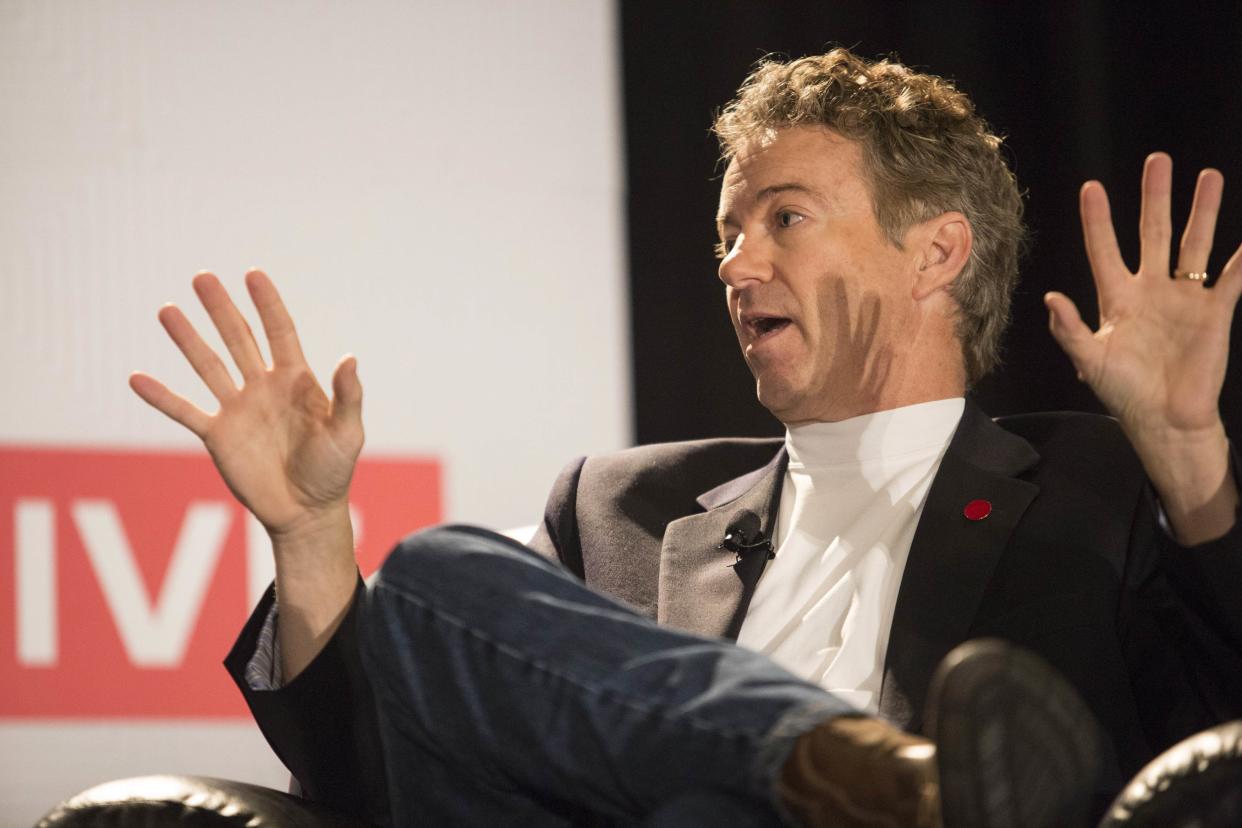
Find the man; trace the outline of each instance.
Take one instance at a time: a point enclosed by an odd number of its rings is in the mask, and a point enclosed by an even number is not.
[[[1235,688],[1242,677],[1238,495],[1218,406],[1233,309],[1242,290],[1242,257],[1235,255],[1210,289],[1204,280],[1223,181],[1204,171],[1171,279],[1168,156],[1152,155],[1143,171],[1142,266],[1129,274],[1117,249],[1103,187],[1089,182],[1080,195],[1086,243],[1101,302],[1101,327],[1093,335],[1064,295],[1046,296],[1053,334],[1118,421],[1069,414],[991,422],[963,396],[995,364],[1016,273],[1022,206],[998,145],[965,96],[941,79],[840,51],[758,67],[716,123],[727,160],[718,223],[728,308],[762,403],[789,427],[786,441],[712,441],[651,447],[571,463],[556,484],[534,547],[588,584],[480,530],[443,529],[406,540],[364,599],[358,585],[345,497],[361,441],[361,391],[352,357],[337,365],[330,401],[312,380],[288,316],[265,274],[246,275],[272,349],[267,367],[245,323],[214,276],[196,276],[195,288],[245,380],[240,390],[178,309],[163,308],[159,319],[221,404],[210,416],[140,373],[130,381],[140,397],[201,436],[230,488],[270,531],[277,566],[275,590],[257,609],[228,661],[266,735],[311,796],[378,817],[390,797],[396,820],[550,823],[601,814],[614,818],[699,819],[725,795],[741,819],[765,825],[780,816],[814,824],[936,824],[938,807],[963,815],[951,752],[857,715],[857,709],[918,733],[926,698],[943,718],[976,682],[950,664],[947,685],[933,683],[934,665],[966,639],[992,635],[1036,650],[1063,672],[1104,726],[1102,795],[1167,743],[1220,719],[1242,715]],[[999,748],[1014,762],[1040,754],[1041,731],[1082,729],[1074,714],[1055,718],[1062,696],[1026,661],[1000,683],[1048,715]],[[735,637],[770,660],[710,636]],[[927,763],[936,748],[940,791]]]

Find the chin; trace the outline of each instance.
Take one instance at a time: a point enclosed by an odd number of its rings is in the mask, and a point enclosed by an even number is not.
[[[801,397],[786,385],[769,381],[757,380],[756,385],[756,391],[759,402],[775,417],[784,423],[797,422],[801,400]]]

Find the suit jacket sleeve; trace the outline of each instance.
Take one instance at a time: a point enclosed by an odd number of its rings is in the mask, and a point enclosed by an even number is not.
[[[1214,631],[1238,653],[1242,654],[1242,523],[1235,519],[1234,527],[1222,537],[1193,547],[1183,547],[1177,544],[1168,533],[1163,533],[1165,549],[1162,558],[1165,570],[1175,588]],[[1234,466],[1238,468],[1236,456]]]
[[[1123,636],[1146,731],[1154,745],[1165,746],[1213,724],[1242,717],[1242,603],[1242,525],[1236,524],[1224,537],[1193,547],[1183,547],[1158,523],[1154,493],[1148,493],[1149,508],[1139,508],[1132,549],[1140,550],[1128,562],[1121,618]],[[1136,540],[1144,535],[1149,539],[1145,544]]]
[[[576,514],[576,502],[579,482],[586,457],[578,457],[566,465],[555,482],[547,500],[543,520],[528,545],[533,550],[548,558],[555,560],[580,578],[584,578],[584,567]]]
[[[357,636],[358,609],[366,586],[359,577],[351,605],[334,635],[300,675],[276,690],[253,690],[245,676],[246,665],[255,651],[261,629],[275,601],[274,589],[270,586],[251,615],[225,661],[226,668],[241,691],[257,723],[271,747],[293,775],[304,796],[342,812],[379,824],[389,825],[387,792],[377,713],[369,683],[362,668]]]

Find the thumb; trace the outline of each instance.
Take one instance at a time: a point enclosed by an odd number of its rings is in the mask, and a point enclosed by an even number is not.
[[[1050,292],[1044,295],[1044,303],[1049,312],[1049,329],[1054,338],[1070,358],[1082,379],[1086,373],[1085,369],[1091,358],[1097,343],[1089,327],[1084,323],[1074,302],[1066,296],[1058,292]]]
[[[357,359],[351,354],[342,358],[336,367],[332,378],[333,398],[331,408],[332,425],[338,430],[355,429],[361,430],[362,387],[357,374]]]

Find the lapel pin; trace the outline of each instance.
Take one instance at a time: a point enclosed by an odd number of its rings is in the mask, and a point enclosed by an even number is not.
[[[988,517],[992,510],[992,505],[990,501],[982,499],[977,499],[969,502],[963,509],[963,514],[968,520],[975,521],[980,521]]]

